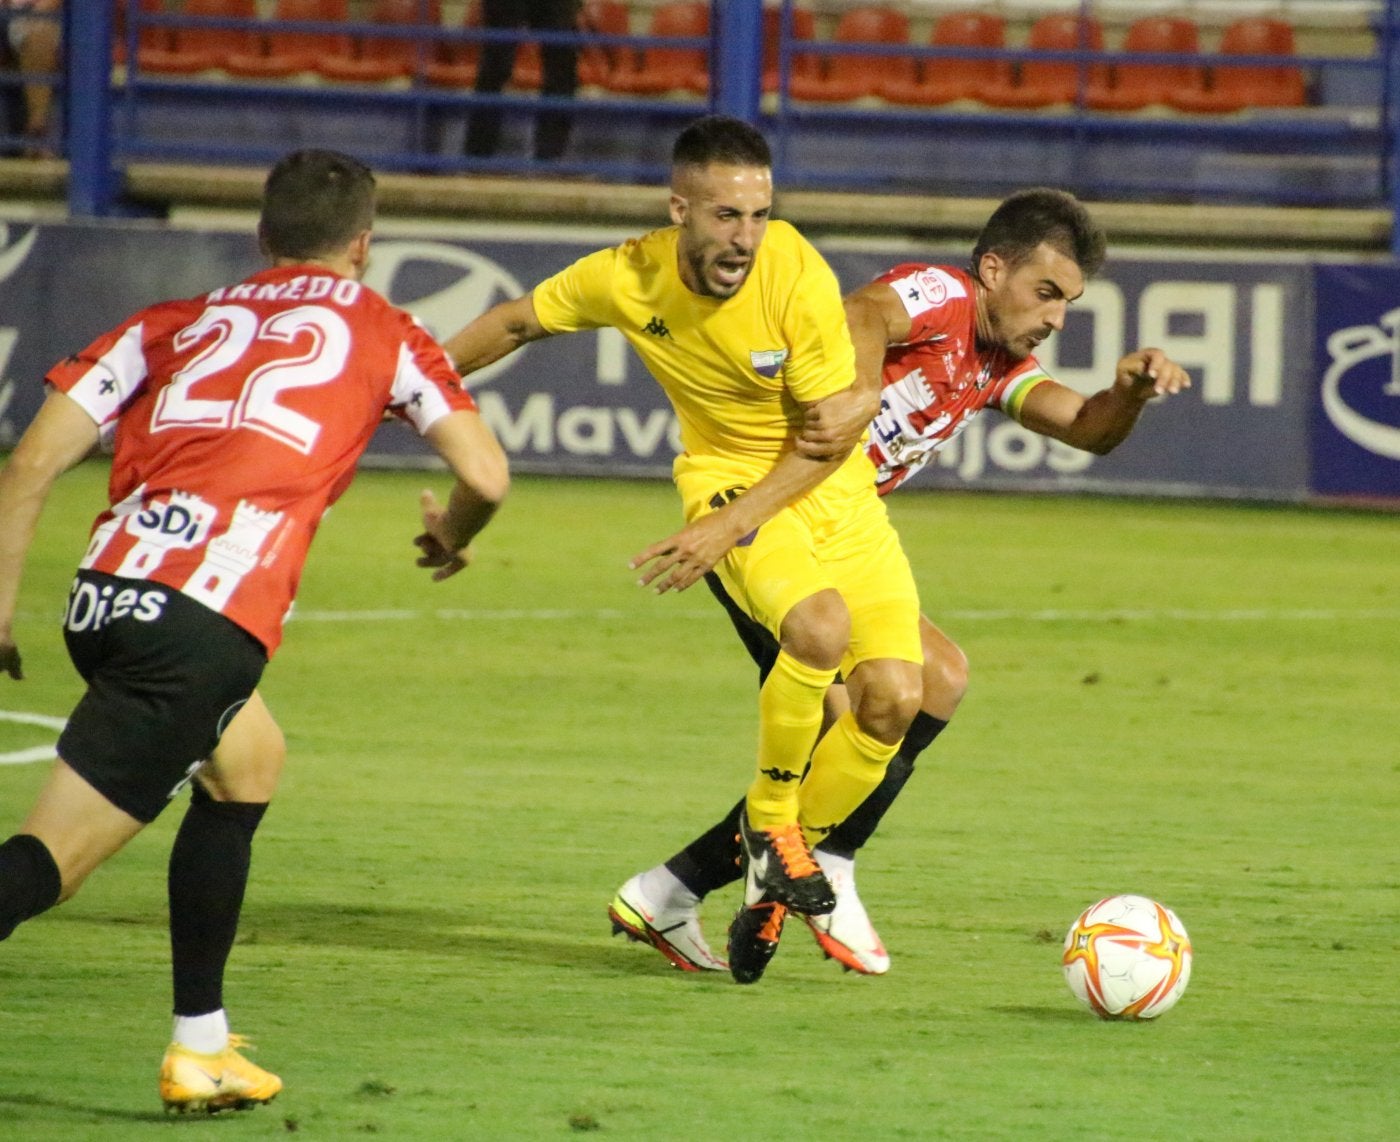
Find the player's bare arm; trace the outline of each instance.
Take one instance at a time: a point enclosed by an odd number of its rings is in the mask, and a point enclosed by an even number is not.
[[[504,357],[522,345],[549,335],[536,316],[532,294],[527,294],[522,297],[499,303],[465,326],[443,344],[458,371],[465,376]]]
[[[747,490],[721,508],[695,519],[675,534],[649,546],[629,562],[631,569],[645,568],[638,585],[652,587],[656,593],[684,590],[698,581],[744,537],[816,487],[842,465],[855,442],[831,460],[812,460],[796,451],[786,452],[768,473]],[[815,402],[804,402],[804,411],[844,396],[846,390]]]
[[[419,499],[424,531],[414,541],[421,553],[416,562],[419,567],[434,568],[433,581],[443,581],[469,565],[471,540],[487,525],[509,490],[508,463],[503,449],[481,417],[476,412],[457,411],[430,426],[425,437],[458,478],[445,508],[431,490],[425,490]]]
[[[55,480],[89,453],[98,441],[98,428],[89,415],[67,395],[52,391],[16,446],[0,476],[0,670],[17,680],[22,679],[22,665],[12,628],[24,562],[44,504]]]
[[[1102,455],[1111,451],[1131,433],[1145,405],[1155,397],[1175,394],[1191,386],[1188,373],[1159,349],[1146,348],[1127,355],[1118,362],[1113,385],[1087,398],[1056,382],[1042,382],[1027,395],[1021,411],[1021,423],[1027,428],[1080,449]]]
[[[884,358],[888,345],[903,342],[911,331],[911,320],[893,289],[885,283],[871,283],[847,296],[844,301],[845,312],[855,350],[856,379],[851,389],[810,407],[797,439],[797,451],[811,460],[824,460],[846,454],[854,447],[878,411]]]

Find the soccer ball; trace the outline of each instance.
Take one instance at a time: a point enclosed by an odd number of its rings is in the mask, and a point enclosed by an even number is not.
[[[1174,912],[1154,900],[1138,895],[1117,895],[1101,900],[1083,911],[1066,934],[1062,960],[1065,979],[1073,995],[1103,1019],[1145,1020],[1157,1017],[1175,1005],[1188,985],[1192,963],[1192,947],[1186,930]]]

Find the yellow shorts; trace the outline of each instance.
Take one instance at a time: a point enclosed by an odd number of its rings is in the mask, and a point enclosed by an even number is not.
[[[864,660],[890,658],[921,664],[923,659],[919,630],[920,607],[913,574],[885,508],[875,491],[873,467],[861,456],[870,478],[853,490],[844,470],[774,517],[732,549],[714,569],[734,602],[778,639],[783,619],[795,604],[824,589],[838,590],[851,616],[852,638],[841,668],[844,674]],[[675,481],[682,496],[687,522],[717,508],[745,488],[732,482],[737,473],[687,456],[676,464]]]

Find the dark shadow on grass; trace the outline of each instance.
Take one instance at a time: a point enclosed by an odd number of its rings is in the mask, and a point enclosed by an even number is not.
[[[114,1122],[163,1123],[181,1121],[208,1121],[207,1116],[187,1117],[168,1116],[164,1111],[133,1111],[100,1106],[73,1100],[66,1100],[34,1095],[0,1094],[0,1106],[57,1111],[81,1116],[85,1122],[95,1119]]]
[[[671,974],[699,979],[713,977],[727,981],[727,973],[683,973],[669,966],[660,954],[642,946],[628,947],[622,936],[610,939],[609,921],[600,910],[597,922],[572,930],[513,930],[491,925],[461,911],[441,908],[347,905],[322,902],[298,904],[245,905],[238,940],[241,946],[285,947],[289,946],[344,947],[460,956],[465,963],[525,963],[587,970],[609,976],[641,977]],[[134,926],[166,928],[165,915],[133,917],[129,914],[89,912],[69,915],[72,922],[130,927]]]
[[[628,949],[620,936],[610,941],[607,917],[600,912],[597,923],[575,930],[505,930],[454,910],[384,906],[340,906],[328,903],[245,908],[239,943],[272,946],[340,946],[461,956],[466,961],[525,963],[590,970],[611,975],[652,975],[672,971],[658,953],[642,947]]]

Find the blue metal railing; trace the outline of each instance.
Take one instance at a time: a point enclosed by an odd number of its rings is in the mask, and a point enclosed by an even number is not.
[[[120,167],[128,161],[166,158],[217,164],[264,164],[293,145],[319,144],[328,123],[351,138],[355,151],[384,169],[442,173],[481,172],[584,175],[613,181],[663,180],[670,138],[679,122],[710,109],[760,122],[774,142],[780,185],[987,194],[1025,179],[1056,181],[1089,196],[1395,207],[1400,188],[1396,175],[1400,0],[1386,0],[1373,30],[1377,50],[1369,56],[1301,54],[1286,63],[1316,75],[1360,78],[1375,98],[1345,107],[1313,107],[1229,116],[1130,114],[1089,110],[1083,98],[1090,64],[1204,64],[1212,67],[1281,66],[1278,57],[1004,49],[837,43],[794,38],[793,0],[783,0],[777,49],[780,89],[766,98],[761,89],[764,23],[761,0],[712,0],[709,37],[662,37],[414,25],[284,23],[281,30],[411,39],[418,45],[414,75],[401,85],[307,84],[153,75],[139,66],[142,32],[193,27],[267,31],[267,21],[205,20],[164,11],[146,12],[133,0],[125,13],[125,71],[111,71],[113,24],[108,4],[69,5],[65,26],[64,137],[58,144],[70,161],[70,208],[75,215],[101,215],[120,210]],[[863,56],[876,68],[887,58],[1073,62],[1082,66],[1076,102],[1053,111],[818,104],[793,101],[786,93],[799,56]],[[507,91],[493,96],[431,85],[425,63],[438,48],[523,40],[628,51],[658,46],[706,53],[709,66],[708,96],[649,98],[591,91],[566,99]],[[572,157],[546,162],[506,154],[472,159],[443,142],[473,109],[495,108],[516,119],[549,109],[572,112],[578,144]],[[1092,15],[1092,0],[1080,0],[1080,15]]]

